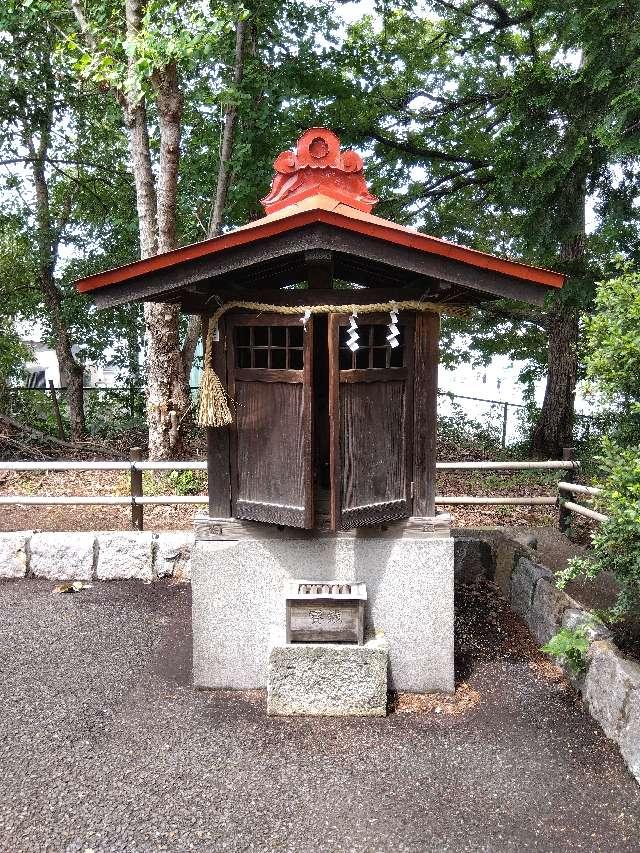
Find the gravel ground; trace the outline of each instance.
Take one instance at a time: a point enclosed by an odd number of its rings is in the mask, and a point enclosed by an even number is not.
[[[184,585],[100,584],[77,595],[52,595],[50,583],[30,580],[0,583],[2,661],[0,672],[0,851],[168,851],[205,850],[360,851],[640,851],[640,789],[626,771],[617,751],[585,713],[574,692],[545,658],[490,585],[460,590],[457,621],[458,690],[452,698],[398,696],[387,719],[267,719],[263,694],[197,691],[190,684],[190,589]]]

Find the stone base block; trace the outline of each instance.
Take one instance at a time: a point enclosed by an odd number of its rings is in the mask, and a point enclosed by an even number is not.
[[[312,643],[284,644],[282,632],[278,631],[273,639],[269,654],[267,681],[267,714],[272,715],[361,716],[385,716],[387,711],[387,677],[389,646],[383,638],[371,638],[361,646],[346,644],[318,644]]]
[[[147,581],[152,581],[153,550],[153,534],[149,532],[117,532],[98,532],[96,539],[98,543],[97,576],[99,580],[114,580],[139,579]]]
[[[43,532],[34,534],[30,541],[30,569],[35,577],[57,580],[81,580],[88,581],[93,578],[95,557],[94,552],[94,533],[76,532]]]
[[[271,630],[285,625],[285,590],[289,580],[300,576],[311,579],[366,583],[368,598],[365,613],[367,633],[385,636],[389,643],[389,689],[413,692],[454,692],[454,544],[452,539],[378,539],[367,536],[287,540],[196,541],[192,557],[193,645],[193,680],[197,687],[236,689],[264,688],[267,683],[268,655]]]

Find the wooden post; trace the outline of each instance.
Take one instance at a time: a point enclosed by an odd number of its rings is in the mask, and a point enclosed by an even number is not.
[[[48,384],[51,394],[55,418],[57,424],[58,436],[61,440],[65,440],[65,433],[58,400],[53,380],[48,380]]]
[[[502,435],[502,448],[504,449],[506,446],[507,429],[508,413],[508,403],[505,402],[503,405],[503,412]]]
[[[208,427],[206,431],[207,435],[207,464],[208,506],[209,518],[227,518],[231,516],[231,493],[229,443],[229,427],[217,428]],[[219,340],[215,345],[213,356],[213,366],[223,385],[227,388],[226,349],[225,337],[226,333],[226,322],[223,316],[218,322]],[[206,359],[206,342],[208,327],[208,317],[202,317],[204,355]]]
[[[130,471],[130,492],[132,497],[141,497],[143,494],[143,486],[142,471],[134,468],[132,464]],[[144,509],[143,505],[135,504],[132,500],[131,511],[131,515],[132,527],[139,530],[143,530],[143,519]],[[142,460],[142,450],[138,447],[130,449],[130,462],[137,462]]]
[[[559,516],[558,520],[559,526],[559,530],[564,533],[569,529],[571,518],[571,512],[565,506],[565,500],[559,491],[558,498]],[[562,455],[563,460],[572,461],[574,454],[574,448],[568,447],[564,447]],[[571,483],[575,481],[575,470],[573,468],[566,470],[564,477],[565,481]]]
[[[414,469],[413,474],[414,486],[413,515],[420,517],[435,517],[435,479],[437,411],[437,382],[439,351],[439,339],[440,317],[434,313],[421,313],[416,316],[415,333],[414,372],[415,377],[414,408]]]

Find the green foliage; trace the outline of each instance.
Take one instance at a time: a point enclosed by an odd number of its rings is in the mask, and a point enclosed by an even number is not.
[[[154,72],[163,70],[170,65],[180,66],[184,71],[196,72],[199,63],[214,55],[219,47],[220,38],[231,30],[238,15],[246,15],[240,4],[226,4],[222,2],[165,2],[154,0],[142,4],[142,19],[135,36],[127,36],[125,25],[125,4],[119,0],[108,2],[86,2],[85,18],[94,49],[88,51],[83,38],[72,27],[68,30],[60,49],[63,57],[67,54],[73,56],[73,67],[79,77],[123,91],[133,103],[142,99],[147,91]]]
[[[519,257],[567,272],[571,278],[563,290],[540,311],[501,301],[474,314],[470,323],[447,318],[443,324],[444,355],[450,362],[477,359],[485,362],[500,353],[526,362],[525,383],[546,373],[549,318],[564,300],[579,311],[590,310],[596,281],[613,273],[613,254],[624,251],[626,257],[640,258],[637,197],[638,117],[639,6],[622,6],[614,0],[591,0],[578,4],[557,0],[535,3],[509,0],[499,3],[410,3],[382,4],[383,27],[366,18],[351,27],[341,56],[342,78],[333,109],[337,126],[346,128],[374,157],[374,190],[382,199],[377,212],[403,222],[410,221],[428,232],[481,249]],[[595,225],[584,238],[585,195],[595,200]]]
[[[605,439],[603,443],[603,453],[598,459],[603,474],[599,484],[603,493],[597,497],[597,507],[609,518],[592,535],[592,547],[585,557],[572,559],[563,571],[558,574],[558,585],[561,589],[571,580],[582,575],[591,580],[603,572],[611,572],[618,585],[618,599],[607,615],[608,619],[615,620],[630,612],[640,611],[640,447],[624,449]]]
[[[171,471],[167,476],[167,481],[172,489],[178,495],[196,495],[200,494],[207,489],[206,478],[206,473],[202,471],[183,470],[179,471]]]
[[[442,462],[446,459],[458,460],[467,456],[483,456],[495,458],[501,451],[501,426],[498,418],[490,416],[486,422],[468,416],[461,405],[452,401],[450,405],[451,414],[438,416],[438,435],[439,457]]]
[[[630,409],[640,410],[640,273],[634,272],[630,264],[625,264],[619,276],[600,283],[597,289],[595,301],[595,314],[584,319],[587,337],[587,376],[608,399]]]
[[[567,666],[576,676],[586,669],[586,655],[589,646],[585,628],[581,626],[574,630],[563,628],[551,638],[547,644],[542,647],[542,651],[559,659],[562,664]]]

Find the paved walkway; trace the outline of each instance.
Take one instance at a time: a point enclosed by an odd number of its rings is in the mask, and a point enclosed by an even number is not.
[[[587,716],[553,666],[547,664],[492,591],[468,591],[459,604],[458,657],[462,686],[453,700],[400,699],[399,709],[385,720],[266,719],[263,695],[195,691],[190,684],[189,586],[102,584],[75,595],[52,595],[49,582],[25,581],[0,583],[0,851],[167,851],[208,850],[309,851],[640,851],[640,789],[627,772],[615,748]]]

